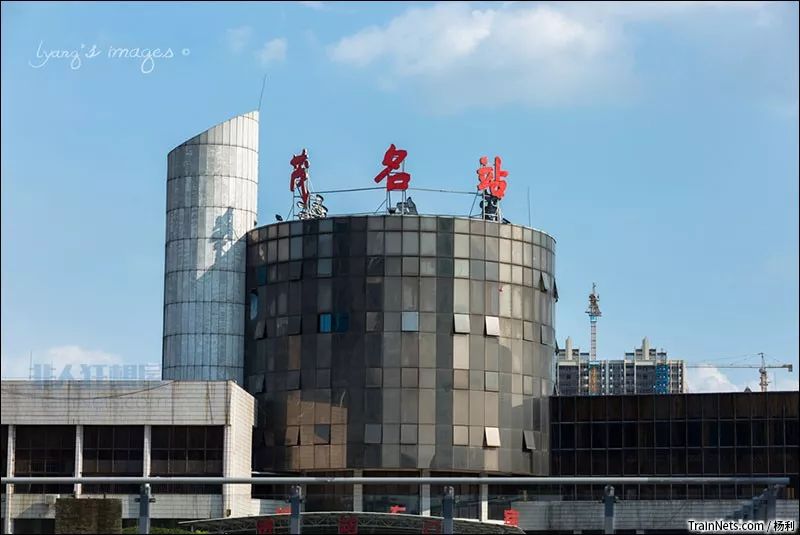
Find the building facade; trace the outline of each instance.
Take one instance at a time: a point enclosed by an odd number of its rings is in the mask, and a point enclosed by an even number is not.
[[[260,414],[254,449],[255,471],[377,471],[542,474],[548,473],[548,396],[553,390],[554,327],[554,240],[543,232],[519,226],[463,218],[384,215],[277,223],[248,233],[248,320],[245,352],[246,388],[257,400]]]
[[[666,352],[651,348],[648,338],[643,339],[641,348],[636,348],[634,352],[625,353],[625,358],[617,360],[591,360],[589,354],[573,347],[571,338],[567,338],[564,349],[559,349],[557,353],[557,395],[603,395],[656,393],[660,394],[685,392],[685,364],[683,360],[669,359]]]
[[[258,112],[254,111],[223,122],[177,146],[168,154],[163,353],[163,378],[189,380],[233,380],[242,385],[245,309],[246,233],[256,225],[258,170]]]
[[[255,407],[253,398],[233,382],[147,381],[2,381],[1,443],[3,476],[250,476],[250,454]],[[3,485],[3,533],[52,533],[56,499],[61,496],[118,498],[122,500],[123,521],[127,526],[138,519],[138,486],[132,485]],[[262,513],[261,507],[274,508],[274,504],[252,500],[250,485],[155,485],[152,490],[156,500],[150,507],[154,525],[184,520]]]
[[[800,492],[798,476],[799,392],[760,392],[727,393],[652,395],[614,395],[597,398],[589,396],[560,396],[550,400],[551,472],[554,476],[785,476],[792,480],[781,496],[796,501]],[[624,500],[724,500],[747,499],[757,495],[763,490],[752,485],[623,485],[615,494]],[[565,500],[594,500],[602,496],[603,487],[577,486],[561,486],[557,492]]]

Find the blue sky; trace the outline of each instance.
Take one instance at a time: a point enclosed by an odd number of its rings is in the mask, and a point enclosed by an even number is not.
[[[526,196],[530,189],[533,225],[557,238],[557,335],[588,349],[589,325],[584,310],[592,281],[597,282],[604,314],[598,325],[599,355],[616,359],[649,336],[653,346],[693,362],[742,360],[762,350],[772,360],[798,364],[798,7],[796,3],[546,3],[304,3],[2,4],[2,376],[27,376],[29,351],[36,363],[159,363],[161,350],[166,153],[177,144],[212,125],[257,106],[263,75],[268,75],[261,112],[259,221],[265,223],[289,210],[288,159],[303,147],[308,147],[315,188],[369,187],[390,142],[407,150],[413,186],[467,190],[474,188],[478,157],[500,155],[511,176],[503,213],[514,222],[528,223]],[[694,389],[737,388],[758,382],[756,370],[693,370]],[[333,214],[376,209],[381,192],[329,196],[326,203]],[[420,212],[467,213],[465,198],[415,195]],[[154,59],[108,57],[109,47],[157,49],[168,56]],[[779,386],[797,388],[797,371],[775,375]],[[46,55],[55,50],[82,52],[82,61]]]

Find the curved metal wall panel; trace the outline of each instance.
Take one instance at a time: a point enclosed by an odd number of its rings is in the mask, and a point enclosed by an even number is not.
[[[525,227],[460,218],[393,215],[333,218],[316,221],[276,223],[248,233],[247,312],[245,346],[245,388],[256,397],[260,409],[254,445],[255,471],[422,470],[546,475],[548,471],[549,422],[548,397],[553,391],[555,340],[553,324],[557,291],[554,278],[554,240],[545,233]]]
[[[168,155],[164,317],[163,354],[163,378],[191,380],[232,380],[243,384],[245,303],[246,235],[256,222],[258,169],[258,112],[250,112],[219,124],[176,147]]]

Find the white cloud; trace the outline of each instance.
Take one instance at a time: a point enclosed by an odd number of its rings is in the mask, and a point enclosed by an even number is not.
[[[704,368],[693,368],[688,370],[686,379],[688,391],[693,393],[704,392],[741,392],[748,388],[754,392],[760,392],[758,371],[755,367],[751,370],[752,376],[743,383],[737,384],[730,380],[728,376],[718,367],[706,367]],[[783,369],[768,373],[768,391],[800,390],[799,380]]]
[[[329,55],[334,61],[358,68],[375,68],[374,77],[380,87],[420,87],[439,108],[457,109],[475,105],[484,106],[513,103],[541,107],[578,104],[603,100],[622,100],[637,90],[633,45],[626,35],[625,26],[633,22],[654,20],[687,19],[699,11],[715,9],[760,10],[763,4],[747,2],[609,2],[587,3],[531,4],[511,3],[481,10],[465,3],[442,3],[424,7],[413,7],[381,26],[371,26],[343,38],[329,47]]]
[[[43,355],[33,355],[32,364],[51,365],[57,378],[66,369],[72,377],[77,379],[81,377],[81,365],[89,366],[100,365],[107,366],[124,364],[123,359],[118,355],[99,350],[86,349],[76,345],[66,345],[49,348]],[[12,359],[2,355],[2,377],[9,379],[28,379],[30,372],[30,360],[26,355]]]
[[[734,384],[719,368],[712,367],[706,368],[692,368],[687,374],[686,378],[688,391],[693,393],[708,392],[728,392],[743,391],[744,387],[740,387]]]
[[[325,2],[321,1],[300,1],[296,3],[312,9],[318,10],[322,10],[327,7]]]
[[[265,43],[264,46],[255,54],[263,65],[268,65],[272,63],[285,61],[287,46],[287,42],[285,38],[275,38]]]
[[[226,39],[230,50],[234,53],[241,53],[248,44],[252,37],[253,31],[251,27],[247,26],[240,26],[242,27],[233,28],[226,30]]]

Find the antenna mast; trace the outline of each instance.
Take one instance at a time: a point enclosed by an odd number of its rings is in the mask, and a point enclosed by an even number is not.
[[[596,329],[597,319],[603,315],[599,308],[599,296],[596,292],[596,284],[593,283],[591,294],[589,296],[589,304],[586,313],[589,315],[591,330],[590,360],[597,360],[596,349]]]

